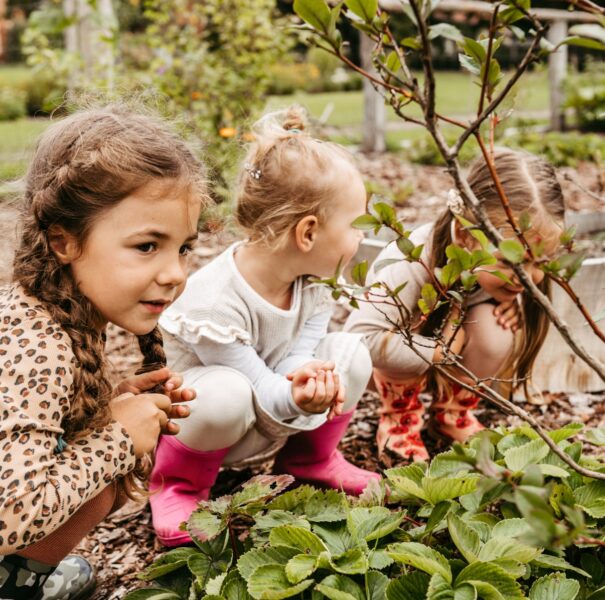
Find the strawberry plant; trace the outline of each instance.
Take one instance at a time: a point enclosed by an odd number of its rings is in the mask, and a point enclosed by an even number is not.
[[[334,490],[321,490],[305,485],[283,492],[293,479],[289,476],[259,476],[246,483],[238,494],[202,502],[184,526],[196,545],[171,550],[154,562],[140,577],[155,586],[127,594],[126,600],[170,600],[206,598],[210,600],[277,599],[287,598],[349,600],[509,600],[527,598],[534,600],[596,600],[605,597],[605,566],[604,560],[605,482],[581,476],[558,457],[530,426],[486,431],[468,441],[434,457],[430,463],[419,463],[387,470],[381,483],[372,483],[358,499]],[[579,436],[597,445],[605,444],[604,430],[583,430],[583,425],[571,424],[548,434],[557,447],[583,465],[605,473],[603,461],[585,454]]]

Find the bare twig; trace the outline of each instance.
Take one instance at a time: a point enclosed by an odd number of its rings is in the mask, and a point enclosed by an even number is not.
[[[564,179],[570,182],[578,187],[582,191],[594,199],[601,203],[605,204],[605,196],[600,196],[585,187],[568,174],[567,173],[564,175]]]

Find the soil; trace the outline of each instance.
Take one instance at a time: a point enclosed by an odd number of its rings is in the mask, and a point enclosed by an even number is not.
[[[165,551],[155,538],[151,525],[148,505],[131,502],[104,521],[84,539],[75,551],[88,558],[97,570],[98,587],[92,598],[96,600],[118,600],[129,591],[146,586],[135,577],[156,557]],[[409,225],[430,220],[444,205],[447,190],[452,186],[451,177],[441,168],[404,164],[393,155],[359,157],[360,170],[381,190],[394,196],[401,216]],[[540,419],[546,428],[559,427],[569,422],[580,422],[596,427],[605,425],[605,393],[592,394],[567,394],[545,395],[540,405],[523,404],[525,409]],[[378,401],[376,394],[368,390],[362,400],[340,448],[346,457],[360,467],[379,472],[396,465],[388,458],[378,462],[375,441]],[[108,352],[116,380],[132,373],[140,363],[140,356],[134,336],[111,325],[108,332]],[[0,286],[9,281],[14,239],[15,208],[0,205]],[[200,234],[200,245],[194,252],[192,268],[197,268],[213,258],[235,239],[235,234],[226,229],[218,232]],[[564,170],[572,178],[596,195],[605,195],[605,173],[595,165],[584,163],[576,170]],[[270,472],[271,464],[264,464],[254,469],[221,471],[212,496],[229,493],[254,474]],[[568,207],[573,210],[603,211],[602,204],[562,177]],[[518,420],[489,406],[476,411],[479,417],[489,427],[517,424]],[[433,454],[446,448],[427,437],[426,445]],[[340,328],[345,315],[337,310],[332,328]]]

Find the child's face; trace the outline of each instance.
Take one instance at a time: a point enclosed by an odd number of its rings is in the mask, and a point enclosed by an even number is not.
[[[350,226],[354,220],[366,213],[367,199],[366,191],[362,180],[358,173],[346,168],[340,177],[341,181],[331,201],[331,207],[325,222],[320,226],[317,236],[317,241],[314,246],[309,261],[312,270],[310,274],[320,277],[328,277],[334,274],[340,262],[343,267],[350,262],[356,253],[363,236],[363,232]]]
[[[493,254],[498,260],[496,264],[484,266],[485,271],[478,272],[478,283],[482,289],[498,302],[509,302],[515,299],[525,289],[512,268],[504,262],[502,255],[498,251]],[[524,235],[531,246],[541,241],[550,240],[545,243],[544,256],[555,254],[558,246],[558,237],[562,230],[553,224],[548,231],[537,232],[530,230]],[[534,264],[528,263],[523,266],[526,273],[536,285],[542,282],[545,273]],[[512,283],[507,283],[497,276],[490,274],[490,271],[501,271]],[[513,237],[512,230],[506,237]],[[478,244],[472,248],[477,250]]]
[[[157,180],[146,184],[105,212],[95,221],[79,255],[69,263],[80,291],[90,300],[101,314],[105,322],[111,322],[137,335],[148,333],[154,328],[161,314],[183,291],[187,275],[187,255],[197,236],[197,224],[200,208],[199,200],[192,198],[189,190],[174,180]]]

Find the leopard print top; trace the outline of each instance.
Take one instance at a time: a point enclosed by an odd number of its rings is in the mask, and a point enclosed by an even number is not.
[[[0,292],[0,555],[12,553],[42,539],[70,518],[79,507],[102,491],[109,483],[132,470],[136,465],[133,444],[125,429],[115,422],[96,430],[72,444],[62,443],[62,419],[69,412],[74,371],[78,368],[69,337],[36,299],[28,296],[20,286],[13,286]]]

